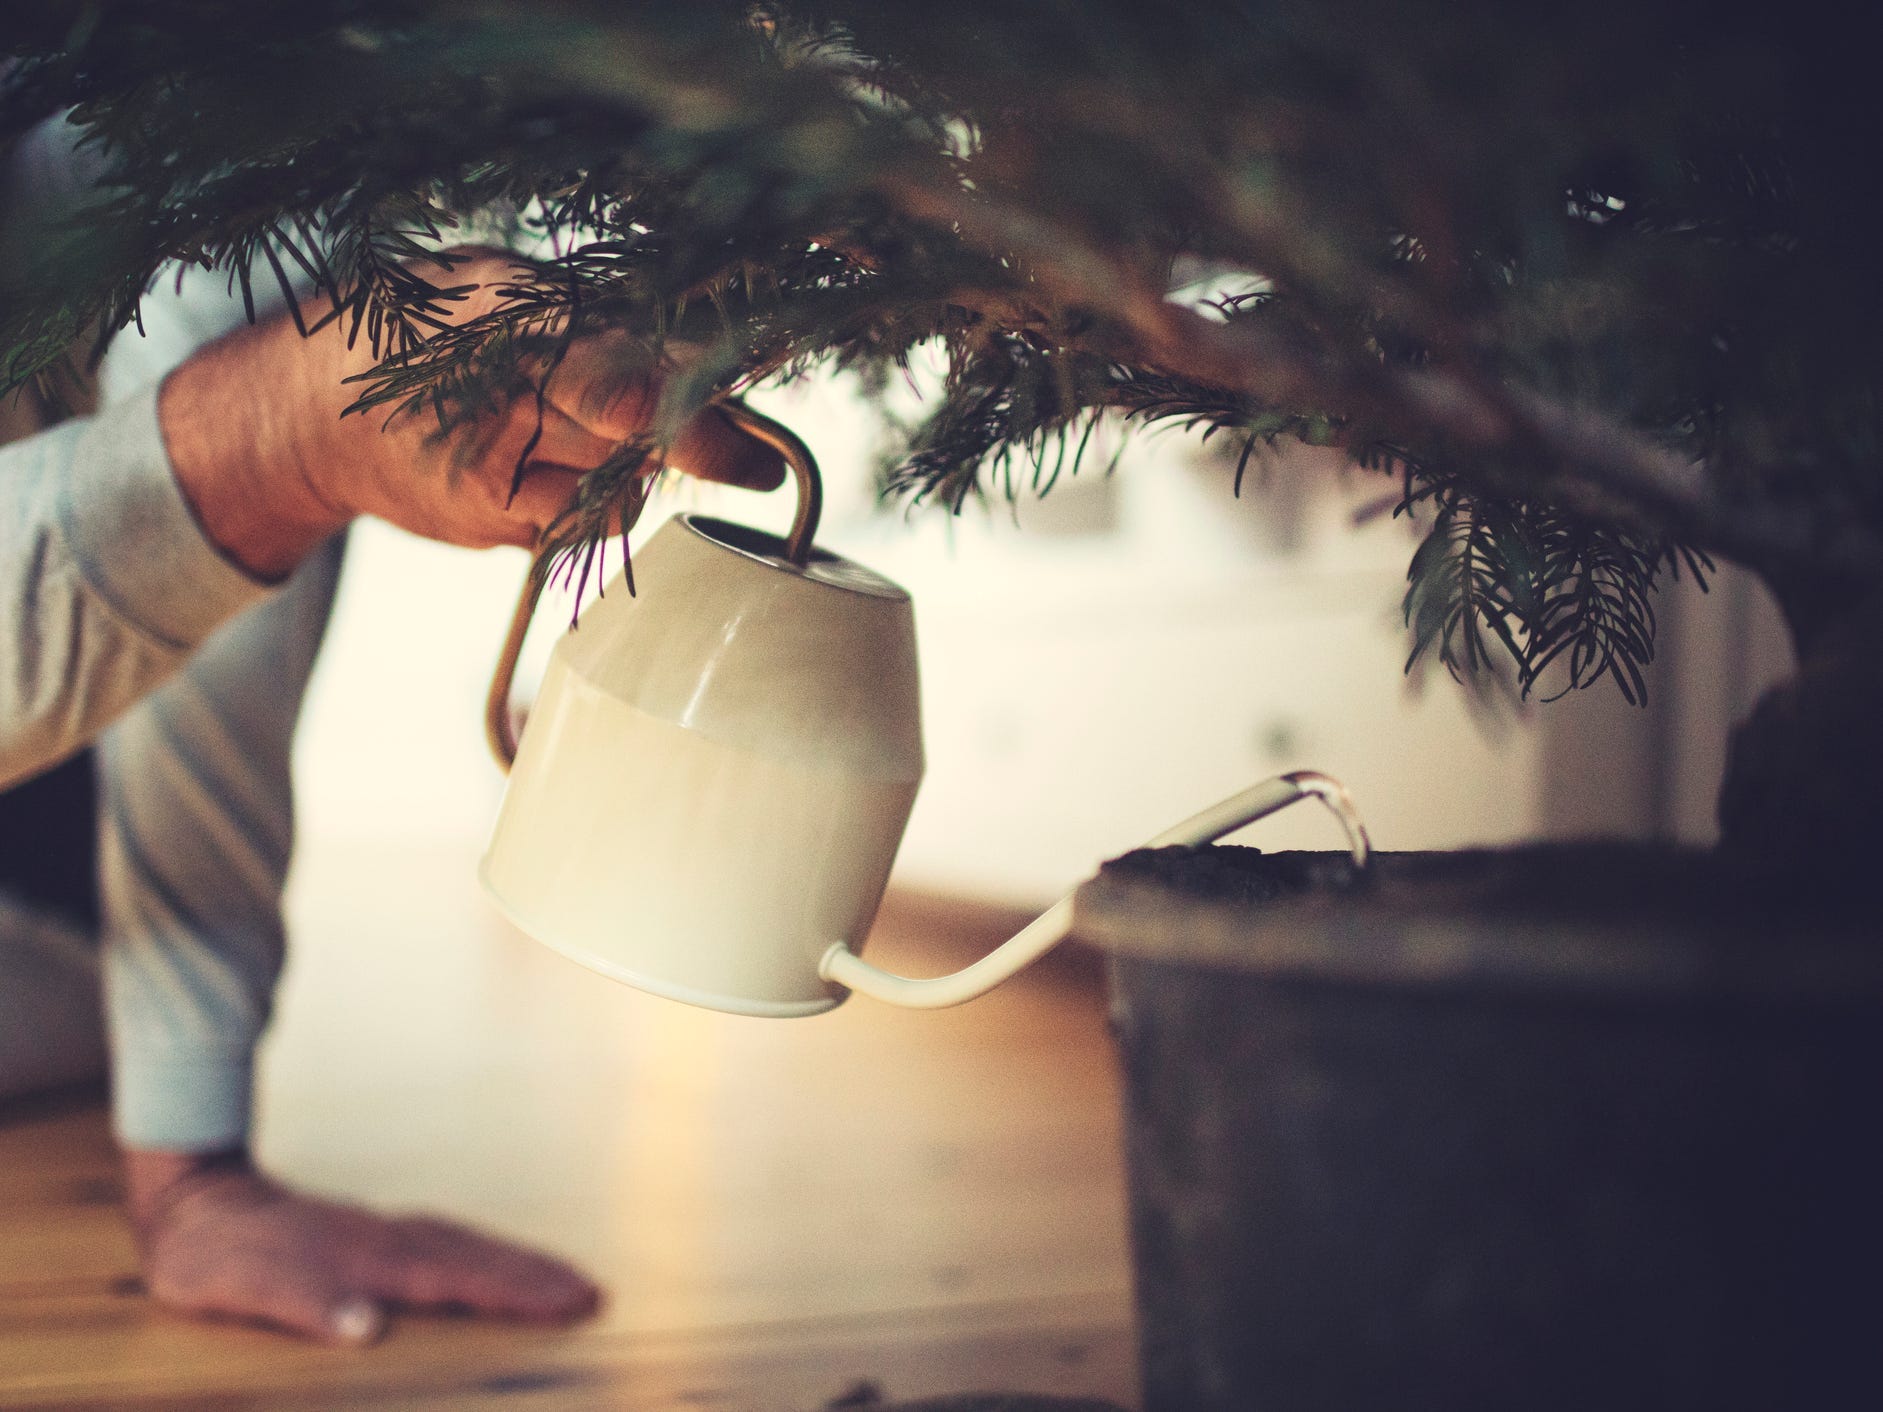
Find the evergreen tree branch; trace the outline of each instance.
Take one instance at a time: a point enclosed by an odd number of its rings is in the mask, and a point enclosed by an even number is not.
[[[445,433],[489,397],[542,385],[562,339],[606,331],[635,365],[668,374],[659,427],[592,478],[562,529],[585,566],[686,414],[759,381],[837,365],[881,383],[931,347],[948,373],[891,481],[903,493],[954,504],[985,490],[1041,493],[1078,467],[1100,417],[1238,437],[1243,455],[1279,435],[1344,447],[1354,460],[1404,476],[1407,505],[1431,506],[1440,526],[1415,562],[1411,620],[1449,668],[1513,659],[1527,691],[1545,670],[1578,684],[1608,675],[1632,694],[1652,649],[1651,587],[1693,547],[1734,556],[1832,606],[1883,572],[1883,447],[1875,393],[1883,278],[1860,235],[1876,227],[1878,178],[1832,156],[1861,113],[1860,86],[1816,81],[1828,52],[1795,16],[1723,15],[1701,35],[1671,7],[1489,7],[1461,26],[1443,8],[1325,0],[1311,7],[1093,4],[1074,23],[1050,0],[813,0],[658,7],[312,0],[280,14],[217,0],[48,1],[15,23],[17,62],[0,87],[0,133],[69,105],[109,162],[113,194],[75,223],[14,244],[0,268],[0,378],[38,377],[84,328],[119,329],[166,261],[226,269],[250,302],[254,278],[318,292],[321,314],[382,354],[357,411],[425,410]],[[466,222],[530,255],[510,312],[479,327],[444,329],[453,281],[425,256]]]
[[[1111,318],[1135,340],[1135,360],[1202,383],[1234,389],[1267,404],[1326,407],[1351,426],[1397,426],[1471,454],[1527,461],[1564,503],[1623,526],[1690,539],[1756,566],[1809,565],[1860,580],[1883,574],[1883,538],[1859,523],[1833,521],[1766,499],[1730,501],[1717,490],[1700,462],[1664,447],[1593,408],[1568,406],[1534,389],[1469,377],[1440,366],[1399,367],[1377,359],[1329,357],[1246,320],[1212,321],[1174,302],[1142,271],[1023,209],[1000,205],[977,192],[953,190],[897,173],[884,181],[892,200],[913,216],[946,225],[983,244],[1016,252],[1049,294]]]

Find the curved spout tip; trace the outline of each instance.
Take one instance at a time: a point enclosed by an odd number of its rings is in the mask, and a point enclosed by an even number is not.
[[[1356,866],[1362,869],[1366,868],[1371,852],[1370,837],[1348,789],[1339,781],[1318,771],[1305,770],[1288,773],[1282,777],[1304,796],[1313,796],[1321,800],[1338,819],[1348,839],[1350,853]]]

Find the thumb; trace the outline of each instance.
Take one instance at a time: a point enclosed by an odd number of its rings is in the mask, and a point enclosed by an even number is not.
[[[342,1292],[331,1282],[307,1271],[277,1268],[266,1271],[261,1278],[237,1279],[183,1298],[164,1295],[160,1286],[153,1287],[161,1299],[189,1312],[253,1321],[336,1346],[360,1347],[375,1342],[385,1331],[387,1320],[383,1306],[370,1297]]]
[[[668,454],[668,465],[697,478],[765,492],[783,484],[788,470],[779,452],[742,430],[715,408],[709,408],[693,419],[676,439]]]
[[[363,1346],[376,1342],[384,1333],[387,1322],[385,1309],[374,1300],[361,1296],[344,1298],[328,1310],[321,1335],[336,1343],[351,1346]]]

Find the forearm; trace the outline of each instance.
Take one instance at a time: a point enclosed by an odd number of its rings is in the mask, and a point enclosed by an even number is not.
[[[97,415],[0,448],[0,622],[6,623],[8,646],[0,661],[0,788],[36,773],[77,750],[172,674],[219,623],[266,595],[267,588],[206,540],[171,471],[151,393]]]

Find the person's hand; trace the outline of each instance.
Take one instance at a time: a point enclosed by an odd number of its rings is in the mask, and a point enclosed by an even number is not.
[[[255,1322],[334,1344],[364,1344],[379,1338],[394,1310],[456,1311],[530,1322],[565,1323],[592,1313],[600,1297],[595,1286],[571,1267],[556,1260],[443,1221],[414,1217],[394,1218],[297,1194],[259,1173],[239,1153],[208,1157],[136,1150],[125,1154],[128,1194],[147,1290],[158,1301],[183,1312]]]
[[[502,544],[529,546],[568,503],[581,473],[600,465],[624,441],[644,430],[656,409],[657,381],[625,373],[605,336],[573,345],[547,384],[540,412],[540,437],[529,454],[528,472],[513,499],[516,463],[539,427],[539,405],[523,388],[448,440],[427,415],[340,414],[358,393],[345,379],[370,369],[375,361],[363,338],[350,350],[338,320],[304,339],[285,315],[239,330],[201,349],[167,378],[158,407],[166,447],[180,485],[208,535],[228,555],[261,578],[283,578],[317,544],[356,516],[374,515],[427,537],[476,549]],[[668,464],[697,477],[767,490],[783,482],[785,467],[778,455],[710,411],[694,421],[670,449]],[[448,319],[461,323],[498,307],[519,266],[499,252],[454,252],[451,268],[425,271],[441,287],[472,285],[475,289],[447,306]]]

